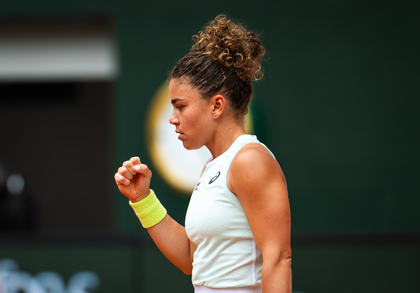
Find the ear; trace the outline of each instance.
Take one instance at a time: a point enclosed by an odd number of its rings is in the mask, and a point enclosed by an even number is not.
[[[214,119],[218,119],[222,114],[225,110],[226,106],[226,100],[223,95],[218,94],[218,95],[213,96],[211,100],[212,106],[212,111],[213,117]]]

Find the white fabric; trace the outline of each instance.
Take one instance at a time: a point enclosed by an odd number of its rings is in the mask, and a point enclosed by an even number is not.
[[[241,150],[244,145],[251,143],[260,143],[255,136],[243,135],[236,140],[226,152],[208,163],[192,195],[186,216],[185,228],[189,239],[197,245],[197,249],[194,255],[192,277],[193,285],[214,288],[231,288],[249,286],[255,286],[261,283],[262,256],[256,245],[244,211],[239,200],[229,189],[226,182],[228,170],[235,155]]]

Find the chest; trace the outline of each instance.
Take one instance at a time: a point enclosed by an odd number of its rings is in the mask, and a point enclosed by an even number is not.
[[[226,170],[220,169],[207,170],[200,179],[192,195],[187,212],[185,225],[188,237],[197,244],[208,238],[214,237],[229,238],[235,238],[243,235],[249,231],[249,225],[239,200],[235,195],[231,193],[226,183]]]

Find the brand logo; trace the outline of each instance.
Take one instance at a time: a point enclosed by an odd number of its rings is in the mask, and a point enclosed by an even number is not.
[[[221,171],[217,172],[215,176],[209,181],[209,184],[211,184],[217,180],[220,175],[220,172]]]
[[[194,190],[194,191],[198,190],[199,186],[201,182],[198,182]]]

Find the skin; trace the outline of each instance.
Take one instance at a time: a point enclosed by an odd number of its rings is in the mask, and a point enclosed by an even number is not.
[[[243,207],[257,245],[263,256],[262,279],[262,293],[291,293],[292,287],[290,233],[290,211],[286,181],[278,163],[266,148],[258,144],[248,144],[242,148],[233,160],[227,178],[227,184],[230,189],[239,199]],[[174,108],[169,122],[176,127],[176,132],[180,134],[179,138],[186,149],[197,149],[203,146],[207,147],[214,158],[224,153],[239,136],[246,133],[242,121],[235,116],[224,96],[217,94],[206,101],[201,96],[200,91],[190,86],[186,78],[171,80],[169,88],[170,100]],[[184,227],[167,215],[160,223],[148,229],[149,234],[165,256],[186,274],[191,274],[192,270],[193,255],[196,247],[187,237]],[[134,157],[122,164],[115,176],[115,180],[121,192],[134,202],[144,199],[150,192],[149,186],[152,174],[147,165],[141,163],[140,158]]]

